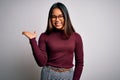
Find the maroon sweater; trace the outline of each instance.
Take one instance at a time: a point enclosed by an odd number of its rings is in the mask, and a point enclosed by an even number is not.
[[[33,54],[37,63],[40,67],[45,66],[52,66],[62,68],[72,68],[73,66],[73,57],[75,54],[75,68],[73,78],[73,80],[79,80],[82,72],[83,66],[83,45],[82,40],[79,34],[74,32],[70,37],[69,39],[66,39],[63,33],[63,31],[58,31],[60,30],[56,31],[55,31],[48,35],[47,35],[44,33],[41,34],[39,39],[38,46],[36,41],[35,38],[31,39],[30,38],[30,43],[32,48]]]

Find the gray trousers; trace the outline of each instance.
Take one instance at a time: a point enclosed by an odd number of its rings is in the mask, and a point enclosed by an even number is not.
[[[72,80],[73,76],[73,69],[71,67],[70,71],[61,72],[57,72],[51,69],[51,66],[47,66],[46,68],[46,66],[42,68],[41,75],[41,80]],[[64,69],[62,68],[57,68],[60,69]],[[54,68],[53,66],[52,68]]]

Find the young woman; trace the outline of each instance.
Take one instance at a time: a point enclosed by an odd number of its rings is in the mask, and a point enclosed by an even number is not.
[[[35,59],[37,63],[40,67],[43,67],[41,73],[41,80],[79,80],[83,69],[83,45],[81,37],[78,33],[76,33],[74,29],[70,20],[69,14],[67,9],[64,4],[57,2],[58,3],[54,3],[50,9],[48,17],[48,22],[46,31],[41,34],[37,46],[37,41],[35,40],[36,36],[36,32],[32,33],[27,31],[24,31],[23,34],[24,35],[29,38],[33,53]],[[75,68],[73,71],[73,58],[75,54]]]

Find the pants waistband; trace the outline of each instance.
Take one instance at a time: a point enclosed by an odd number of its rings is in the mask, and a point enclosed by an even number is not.
[[[68,68],[58,68],[50,66],[45,66],[48,68],[55,71],[56,72],[64,72],[69,71],[73,68],[66,69]]]

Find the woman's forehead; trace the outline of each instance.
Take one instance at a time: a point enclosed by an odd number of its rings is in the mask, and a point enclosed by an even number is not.
[[[59,8],[54,8],[52,12],[52,15],[57,15],[60,14],[58,15],[62,14],[62,12]]]

